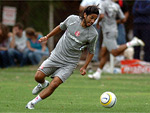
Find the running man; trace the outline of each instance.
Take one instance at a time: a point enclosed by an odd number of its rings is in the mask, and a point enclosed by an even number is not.
[[[39,42],[47,41],[48,39],[49,38],[55,35],[63,30],[66,30],[62,37],[60,39],[55,48],[48,59],[44,61],[38,69],[35,75],[35,79],[38,83],[38,85],[33,89],[32,93],[35,95],[39,93],[40,94],[33,99],[27,103],[26,108],[30,109],[34,109],[35,104],[51,95],[55,90],[58,86],[67,80],[71,75],[79,62],[82,51],[85,47],[88,47],[89,52],[87,56],[85,64],[81,67],[80,71],[81,75],[85,75],[86,73],[86,69],[88,65],[92,59],[94,54],[96,42],[98,37],[98,33],[92,25],[95,21],[97,18],[99,14],[99,10],[97,6],[88,6],[83,12],[82,17],[81,17],[74,15],[69,16],[67,19],[55,28],[46,36],[39,39]],[[47,76],[51,76],[53,79],[50,84],[49,81],[45,80],[45,77],[49,77]]]
[[[125,17],[119,5],[112,0],[107,0],[103,2],[102,1],[101,7],[101,11],[100,18],[98,20],[97,26],[99,26],[99,22],[101,21],[102,25],[101,23],[103,34],[103,41],[101,51],[100,58],[101,56],[99,67],[98,67],[96,72],[91,75],[90,73],[88,76],[89,78],[96,79],[96,80],[100,79],[102,71],[103,68],[108,59],[108,56],[110,52],[113,56],[117,56],[123,53],[128,47],[139,46],[144,46],[144,42],[136,37],[134,37],[131,41],[126,43],[127,44],[119,45],[118,47],[117,43],[116,38],[117,40],[118,34],[116,19],[117,15],[121,20],[122,23],[125,22]]]

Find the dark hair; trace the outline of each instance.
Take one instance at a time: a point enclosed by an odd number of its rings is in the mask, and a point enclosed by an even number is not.
[[[9,30],[7,26],[1,23],[0,24],[0,28],[2,32],[2,34],[0,34],[0,43],[4,42],[3,41],[8,39],[8,36]]]
[[[82,13],[81,18],[82,19],[84,19],[84,14],[85,12],[87,16],[91,14],[95,14],[99,15],[99,10],[98,6],[93,5],[91,6],[86,7]]]
[[[36,34],[34,28],[28,27],[29,28],[25,28],[27,29],[25,30],[27,35],[32,36],[36,36]]]
[[[24,27],[23,24],[18,22],[18,23],[15,24],[14,27],[18,27],[18,28],[23,30]]]

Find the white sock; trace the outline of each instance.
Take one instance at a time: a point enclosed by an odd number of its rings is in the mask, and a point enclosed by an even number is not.
[[[43,86],[41,87],[46,87],[47,84],[45,79],[44,83],[40,84]]]
[[[32,100],[32,102],[34,105],[40,101],[42,100],[40,96],[38,95],[37,97]]]
[[[128,42],[126,43],[127,47],[132,47],[132,43],[130,42]]]
[[[137,45],[137,41],[134,40],[134,37],[132,40],[126,43],[127,47],[132,47]]]
[[[102,73],[102,69],[98,68],[97,67],[97,72]]]

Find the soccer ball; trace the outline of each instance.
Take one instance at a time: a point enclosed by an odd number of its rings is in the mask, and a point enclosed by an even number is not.
[[[109,108],[113,107],[116,103],[117,99],[114,93],[110,92],[104,92],[100,97],[100,102],[103,107]]]

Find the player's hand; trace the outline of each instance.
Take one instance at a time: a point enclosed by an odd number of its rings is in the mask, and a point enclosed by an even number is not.
[[[82,67],[80,70],[80,74],[83,75],[87,74],[86,73],[86,69]]]
[[[48,39],[48,38],[49,37],[46,36],[42,37],[37,41],[42,42],[49,40]]]

